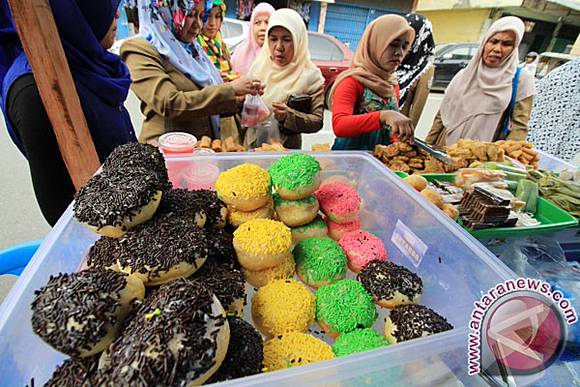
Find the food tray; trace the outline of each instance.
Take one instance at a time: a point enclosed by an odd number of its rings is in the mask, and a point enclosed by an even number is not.
[[[418,273],[424,282],[423,304],[432,308],[447,318],[455,326],[453,330],[432,336],[334,360],[291,369],[258,375],[233,381],[230,385],[260,385],[267,386],[320,384],[353,385],[436,385],[481,384],[481,380],[467,375],[466,364],[468,324],[474,301],[478,300],[483,292],[514,274],[477,241],[456,224],[422,199],[420,195],[371,156],[360,152],[311,153],[321,162],[323,178],[341,174],[355,185],[362,198],[361,222],[363,228],[374,233],[384,241],[391,261],[405,266]],[[43,384],[65,357],[51,348],[32,332],[30,304],[35,290],[46,284],[51,274],[77,271],[90,246],[98,238],[74,220],[70,206],[47,237],[0,308],[0,385],[15,386],[30,385],[32,378],[36,386]],[[222,171],[247,161],[268,168],[283,154],[228,154],[224,155],[196,156],[196,161],[213,164]],[[393,235],[400,235],[401,227],[405,227],[428,247],[420,261],[416,262],[394,244]],[[388,313],[384,310],[374,328],[381,332],[382,320]],[[187,161],[191,163],[193,159],[175,159],[168,163]],[[251,320],[251,314],[246,311],[245,317]]]
[[[572,171],[578,169],[572,164],[549,154],[545,152],[535,149],[539,153],[540,157],[539,165],[539,169],[544,170],[555,172],[560,172],[566,169]]]
[[[486,239],[525,236],[553,232],[579,225],[577,219],[567,212],[557,206],[550,201],[539,196],[536,214],[533,216],[542,223],[538,226],[522,227],[502,227],[479,230],[467,230],[470,234],[479,239]],[[421,174],[429,181],[437,180],[451,182],[455,182],[455,174]]]

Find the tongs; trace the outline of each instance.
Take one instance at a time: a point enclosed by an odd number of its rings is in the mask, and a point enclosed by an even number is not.
[[[418,147],[431,155],[436,159],[446,164],[450,165],[454,163],[454,160],[445,152],[439,149],[434,148],[423,141],[417,138],[414,139],[414,144]]]

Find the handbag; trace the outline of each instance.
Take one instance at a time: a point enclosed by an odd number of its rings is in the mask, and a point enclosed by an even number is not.
[[[308,114],[311,113],[312,105],[312,97],[306,94],[298,94],[289,96],[287,103],[288,107],[299,112]]]

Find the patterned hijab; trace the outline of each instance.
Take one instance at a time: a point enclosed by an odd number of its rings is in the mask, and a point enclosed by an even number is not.
[[[178,39],[179,32],[185,25],[186,17],[192,13],[194,8],[198,6],[201,0],[138,0],[139,10],[140,35],[150,43],[162,55],[168,58],[169,62],[177,68],[199,86],[203,87],[222,83],[221,76],[215,67],[203,52],[196,40],[189,43],[185,43]]]
[[[422,15],[411,13],[405,16],[411,27],[415,30],[416,36],[415,40],[410,50],[403,60],[396,73],[400,88],[400,95],[399,106],[404,106],[409,89],[421,76],[429,67],[429,58],[432,56],[435,46],[432,30],[432,25],[430,21]]]
[[[230,79],[235,79],[235,78],[230,61],[230,53],[228,48],[224,41],[223,42],[221,31],[218,31],[214,38],[207,37],[202,30],[197,39],[198,42],[207,56],[219,72],[225,72],[229,75]],[[210,0],[206,2],[207,5],[205,15],[205,22],[207,22],[207,18],[214,7],[219,7],[222,22],[225,17],[226,11],[226,4],[221,0]]]
[[[353,77],[365,87],[369,89],[382,98],[386,99],[396,94],[396,80],[394,72],[387,71],[381,64],[381,57],[393,40],[406,33],[408,38],[412,42],[415,37],[415,32],[403,17],[396,15],[385,15],[376,19],[368,25],[358,46],[350,69],[339,75],[334,84],[332,94],[341,81],[348,77]]]

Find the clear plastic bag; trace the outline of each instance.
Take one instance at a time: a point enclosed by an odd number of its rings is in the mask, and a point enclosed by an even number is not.
[[[260,147],[263,144],[270,144],[279,143],[283,144],[283,140],[279,127],[279,123],[272,115],[266,119],[262,121],[255,127],[256,133],[256,147]]]
[[[260,96],[256,95],[248,95],[245,99],[241,116],[241,125],[248,127],[255,128],[259,123],[267,118],[270,114],[268,107],[264,103]]]

